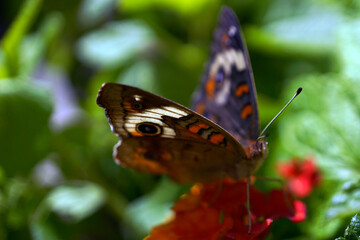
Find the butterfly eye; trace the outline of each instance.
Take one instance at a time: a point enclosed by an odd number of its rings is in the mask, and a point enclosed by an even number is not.
[[[139,123],[136,127],[137,132],[141,133],[145,135],[152,136],[160,135],[162,133],[162,129],[159,125],[149,122],[142,122],[144,123]]]

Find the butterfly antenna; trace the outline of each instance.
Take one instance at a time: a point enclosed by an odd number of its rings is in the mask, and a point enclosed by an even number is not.
[[[290,100],[280,111],[267,125],[262,131],[259,136],[258,139],[260,139],[264,137],[265,137],[264,133],[267,129],[274,121],[288,106],[301,92],[302,91],[302,87],[301,87],[299,88],[298,88],[295,94]]]

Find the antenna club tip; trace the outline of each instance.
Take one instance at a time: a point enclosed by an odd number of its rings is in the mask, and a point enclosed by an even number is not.
[[[296,95],[299,95],[301,92],[303,88],[301,87],[299,87],[296,93]]]

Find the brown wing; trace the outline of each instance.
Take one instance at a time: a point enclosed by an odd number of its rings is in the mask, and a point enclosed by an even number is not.
[[[114,158],[117,163],[124,166],[155,174],[165,174],[177,182],[184,182],[188,183],[195,182],[203,182],[217,179],[227,176],[236,179],[243,179],[249,176],[251,169],[250,162],[244,159],[234,153],[222,147],[196,141],[186,141],[178,139],[160,138],[154,139],[151,137],[143,137],[139,138],[127,138],[117,144],[114,148]]]
[[[245,164],[246,155],[242,145],[221,127],[189,109],[169,100],[134,87],[112,83],[105,83],[100,90],[97,99],[98,105],[104,108],[112,129],[122,140],[116,147],[114,154],[115,159],[119,164],[153,173],[165,173],[177,181],[186,182],[206,181],[215,178],[224,173],[237,179],[239,174],[238,166]]]

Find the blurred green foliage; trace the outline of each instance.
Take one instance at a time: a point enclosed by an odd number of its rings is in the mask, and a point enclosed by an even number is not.
[[[110,130],[103,111],[95,102],[97,92],[103,82],[120,82],[137,86],[189,106],[191,95],[199,81],[208,54],[212,34],[221,5],[226,4],[233,8],[239,17],[249,49],[258,92],[261,123],[267,123],[300,85],[305,90],[269,131],[270,155],[257,175],[276,176],[275,165],[290,158],[314,156],[323,174],[322,184],[305,201],[308,207],[308,219],[296,225],[284,220],[275,223],[270,239],[332,239],[342,234],[349,220],[360,209],[360,93],[360,0],[333,1],[327,0],[231,0],[225,1],[107,0],[57,1],[1,1],[0,102],[0,239],[140,239],[146,235],[152,226],[161,222],[170,212],[171,204],[190,186],[180,186],[164,177],[156,177],[117,166],[112,159],[112,147],[118,140]]]

